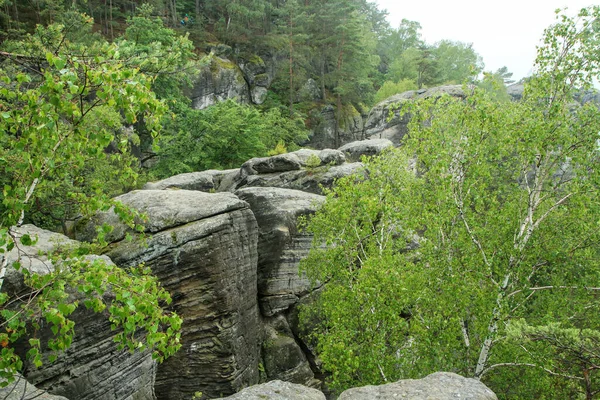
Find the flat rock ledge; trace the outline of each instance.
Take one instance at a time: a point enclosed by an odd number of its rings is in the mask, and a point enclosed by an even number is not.
[[[481,382],[475,379],[469,378],[465,378],[457,374],[446,372],[438,372],[421,379],[415,380],[411,379],[403,380],[393,383],[377,386],[367,386],[349,389],[345,391],[339,396],[338,400],[366,400],[370,399],[385,400],[400,399],[423,400],[454,400],[458,399],[467,400],[497,400],[497,396]]]
[[[321,391],[301,385],[277,380],[266,383],[249,387],[231,396],[221,399],[224,400],[326,400],[325,396]]]

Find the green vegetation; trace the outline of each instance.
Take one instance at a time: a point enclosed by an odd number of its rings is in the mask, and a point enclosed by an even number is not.
[[[8,268],[21,269],[30,292],[10,300],[5,292],[0,294],[0,385],[7,385],[24,363],[14,351],[16,341],[29,338],[28,361],[37,367],[42,364],[41,353],[48,349],[57,352],[66,350],[71,344],[75,324],[69,318],[79,305],[98,313],[106,311],[113,326],[120,330],[115,339],[121,347],[133,350],[151,348],[156,359],[160,361],[178,350],[181,318],[163,309],[170,301],[170,296],[144,268],[125,270],[99,259],[86,258],[96,247],[104,245],[102,237],[111,227],[103,228],[96,246],[84,246],[47,255],[56,269],[44,275],[30,273],[17,261],[9,265],[6,253],[34,243],[36,238],[19,234],[18,229],[24,222],[41,220],[47,217],[54,223],[78,215],[86,215],[112,207],[132,228],[141,229],[134,224],[134,214],[109,198],[116,192],[135,184],[137,173],[127,153],[134,138],[125,134],[122,128],[143,121],[144,128],[152,137],[158,133],[161,118],[167,109],[151,90],[151,79],[136,68],[126,66],[120,58],[120,46],[95,39],[85,43],[73,41],[69,27],[90,28],[91,19],[79,16],[70,27],[60,24],[41,26],[21,41],[6,42],[0,73],[0,173],[3,185],[0,212],[0,289]],[[48,343],[40,342],[38,333],[45,325],[54,335]],[[50,363],[57,357],[53,354],[49,358]],[[137,336],[140,328],[145,334]]]
[[[598,396],[597,369],[600,264],[598,218],[600,214],[600,172],[597,167],[600,114],[596,105],[574,106],[573,93],[582,88],[589,88],[600,73],[598,17],[600,6],[582,10],[577,19],[561,15],[558,23],[547,30],[537,56],[537,74],[527,83],[523,102],[500,101],[488,91],[474,88],[465,101],[447,96],[416,103],[410,110],[414,118],[403,146],[365,164],[366,174],[341,179],[307,227],[314,236],[314,246],[303,265],[311,278],[327,283],[316,305],[303,311],[301,318],[314,324],[318,353],[334,389],[420,377],[441,369],[480,379],[502,398],[519,399],[546,398],[594,398]]]
[[[269,150],[276,148],[293,149],[298,141],[306,140],[308,134],[302,120],[283,117],[278,109],[262,112],[255,108],[228,100],[203,110],[194,110],[187,107],[178,113],[177,120],[170,122],[169,130],[177,133],[173,135],[166,134],[161,137],[157,163],[151,170],[158,177],[167,177],[180,173],[213,169],[221,169],[236,168],[252,157],[267,156]]]

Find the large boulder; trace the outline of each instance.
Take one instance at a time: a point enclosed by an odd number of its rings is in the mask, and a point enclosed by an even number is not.
[[[143,190],[153,190],[176,189],[194,190],[207,192],[226,191],[220,189],[226,188],[233,183],[233,179],[238,175],[239,169],[233,169],[231,170],[209,170],[198,172],[183,173],[159,181],[149,182],[144,185]]]
[[[392,141],[394,145],[399,145],[401,140],[408,131],[408,124],[410,121],[410,115],[403,111],[402,104],[408,101],[424,98],[438,97],[444,94],[459,98],[465,98],[466,96],[462,85],[449,85],[424,89],[414,90],[395,95],[375,105],[369,113],[364,126],[365,133],[365,137],[373,139],[388,139]],[[390,119],[390,111],[393,112]]]
[[[421,379],[415,380],[409,379],[378,386],[368,386],[349,389],[341,393],[338,400],[366,400],[370,399],[387,400],[403,399],[420,400],[453,400],[457,399],[472,400],[497,400],[496,395],[482,383],[478,380],[470,378],[465,378],[457,374],[445,372],[438,372]]]
[[[313,287],[307,278],[299,275],[299,263],[310,251],[312,236],[298,229],[298,217],[313,214],[317,207],[325,201],[323,196],[290,189],[253,187],[237,190],[236,195],[249,204],[257,220],[259,237],[258,244],[258,288],[259,304],[263,315],[270,316],[285,310],[291,305],[296,303],[300,297],[311,291]]]
[[[155,364],[149,351],[131,354],[125,350],[119,350],[114,340],[116,333],[111,327],[111,323],[105,315],[94,313],[81,306],[70,317],[75,323],[75,331],[73,341],[68,351],[58,354],[57,360],[52,363],[46,363],[39,369],[29,365],[26,374],[27,380],[40,388],[71,399],[86,400],[101,400],[153,399],[152,387],[154,380]],[[27,234],[38,241],[31,246],[20,245],[8,254],[9,263],[19,259],[24,269],[40,274],[45,274],[54,270],[54,266],[45,254],[61,248],[76,246],[77,242],[69,239],[63,235],[38,228],[32,225],[25,225],[15,230],[17,237]],[[23,295],[26,288],[23,283],[23,274],[9,267],[2,289],[10,295]],[[36,389],[21,379],[14,388],[15,392],[25,388],[28,392]],[[49,330],[43,330],[37,334],[44,344],[51,336]],[[89,256],[90,261],[98,258],[107,263],[112,263],[108,257]]]
[[[325,400],[324,394],[318,390],[300,385],[278,380],[277,380],[259,385],[257,385],[247,388],[236,394],[222,399],[220,400]]]
[[[143,263],[150,268],[173,297],[172,308],[184,319],[181,335],[182,350],[158,366],[155,387],[156,398],[174,400],[191,399],[198,390],[211,398],[232,393],[259,381],[260,340],[256,282],[258,226],[252,212],[246,203],[230,193],[209,193],[185,190],[144,190],[131,192],[115,199],[126,205],[147,215],[144,239],[124,240],[127,229],[112,212],[101,213],[78,230],[80,237],[85,238],[97,224],[109,223],[115,227],[111,239],[113,243],[107,253],[119,266],[129,266]]]
[[[303,149],[294,152],[270,157],[252,159],[243,164],[239,175],[236,179],[235,188],[256,187],[274,187],[299,190],[311,193],[321,194],[324,188],[331,188],[335,180],[353,173],[362,167],[361,163],[346,164],[344,155],[341,151],[328,149],[322,150],[311,150]]]
[[[193,87],[188,91],[188,96],[192,101],[193,108],[198,109],[203,109],[220,102],[230,99],[243,103],[249,103],[249,90],[243,73],[235,63],[225,58],[220,57],[213,54],[208,65],[200,69],[195,76]]]
[[[369,157],[378,155],[387,148],[393,147],[393,143],[387,139],[369,139],[365,140],[359,141],[349,143],[339,148],[339,151],[343,152],[348,160],[353,161],[360,161],[363,156]]]

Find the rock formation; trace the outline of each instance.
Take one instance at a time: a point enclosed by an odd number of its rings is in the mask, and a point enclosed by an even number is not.
[[[379,103],[373,107],[368,116],[365,123],[365,137],[372,139],[388,139],[392,141],[394,145],[398,145],[403,137],[408,131],[408,124],[410,121],[410,116],[402,111],[401,104],[408,101],[417,99],[434,97],[446,94],[456,97],[463,98],[466,96],[461,85],[449,85],[424,89],[414,90],[395,95]],[[393,117],[389,119],[392,104],[400,104],[397,109],[393,110]]]
[[[153,397],[153,389],[155,364],[149,352],[131,354],[125,350],[119,350],[113,340],[115,334],[107,317],[91,312],[81,305],[70,317],[76,322],[73,342],[68,351],[60,354],[55,362],[45,364],[40,370],[28,364],[27,380],[31,383],[54,394],[67,396],[71,399],[84,400],[106,400],[149,399]],[[77,245],[77,243],[60,234],[40,229],[32,225],[25,225],[17,230],[19,236],[25,233],[38,240],[33,246],[20,246],[8,254],[9,262],[19,259],[23,267],[33,272],[43,274],[51,272],[54,266],[43,254],[61,247]],[[12,296],[24,293],[23,278],[22,273],[9,267],[2,290]],[[34,388],[21,379],[13,390],[31,392]],[[39,334],[43,344],[49,337],[51,332],[43,331]],[[111,262],[106,256],[102,256],[105,262]]]
[[[397,382],[378,386],[368,386],[349,389],[341,393],[338,400],[364,400],[368,399],[389,400],[399,399],[397,398],[416,400],[427,400],[431,399],[440,400],[454,400],[458,398],[468,400],[497,400],[496,395],[482,383],[478,380],[470,378],[465,378],[457,374],[445,372],[438,372],[421,379],[413,380],[414,379],[401,380]]]
[[[187,400],[199,391],[210,397],[233,393],[259,381],[260,327],[257,303],[257,248],[258,232],[256,220],[248,204],[229,193],[210,194],[198,191],[180,190],[146,190],[131,192],[117,198],[122,203],[147,215],[148,219],[144,224],[147,237],[144,242],[137,240],[129,241],[123,240],[127,229],[112,212],[102,213],[79,230],[78,238],[87,239],[97,224],[109,223],[115,227],[110,239],[113,243],[107,254],[119,266],[136,265],[143,262],[158,278],[173,298],[172,308],[184,319],[181,335],[182,349],[158,367],[154,389],[158,399]]]
[[[263,384],[247,388],[236,394],[222,399],[220,400],[325,400],[325,396],[320,391],[300,385],[282,381],[280,380],[276,380]]]
[[[37,388],[31,384],[22,376],[20,375],[15,377],[15,381],[3,388],[0,388],[0,399],[7,400],[34,400],[32,399],[41,400],[69,400],[65,397],[52,395],[43,390]]]
[[[193,86],[187,95],[192,101],[193,108],[198,109],[203,109],[217,103],[230,99],[243,103],[249,103],[249,89],[240,67],[228,59],[213,55],[208,65],[199,70],[194,80]]]
[[[181,337],[182,349],[163,364],[156,366],[147,353],[132,354],[116,351],[107,321],[78,309],[75,315],[78,324],[73,348],[52,365],[27,373],[27,379],[41,388],[72,399],[133,400],[150,399],[189,400],[199,391],[207,399],[232,394],[260,381],[278,379],[320,389],[321,382],[314,377],[320,365],[314,354],[314,345],[298,325],[298,304],[309,304],[321,286],[299,274],[299,262],[309,251],[312,237],[298,228],[298,217],[309,215],[323,202],[322,188],[331,186],[336,179],[361,169],[362,163],[353,161],[364,155],[375,155],[391,145],[391,141],[378,139],[353,143],[336,150],[302,150],[277,156],[251,159],[237,170],[193,172],[146,184],[145,188],[117,197],[119,201],[145,215],[143,240],[122,223],[113,211],[101,213],[75,227],[75,239],[92,240],[99,224],[111,224],[113,229],[106,239],[111,243],[105,255],[118,265],[125,267],[143,263],[150,268],[174,299],[171,308],[184,318]],[[301,386],[276,381],[243,390],[231,399],[325,399],[321,392]],[[30,226],[26,228],[43,239],[36,244],[46,251],[56,244],[56,235]],[[431,383],[430,387],[464,390],[457,377],[443,375],[441,383]],[[11,272],[3,289],[14,293],[22,289],[19,275]],[[404,383],[391,388],[369,389],[379,393],[410,393]],[[43,259],[37,264],[37,257],[33,257],[28,268],[39,270],[48,268]],[[357,398],[367,398],[364,389],[360,387]],[[127,234],[134,235],[134,240],[125,240]],[[67,243],[76,243],[58,235]],[[471,382],[464,393],[470,393]]]

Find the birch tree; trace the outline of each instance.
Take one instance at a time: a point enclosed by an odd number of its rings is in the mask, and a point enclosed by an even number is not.
[[[478,88],[464,87],[466,99],[443,96],[407,106],[413,116],[409,133],[401,148],[368,163],[363,176],[343,179],[307,227],[315,236],[314,247],[304,265],[311,277],[328,283],[315,308],[304,311],[305,318],[316,312],[321,320],[315,330],[319,354],[335,388],[423,376],[434,371],[448,370],[485,381],[500,394],[507,385],[514,385],[514,374],[531,373],[537,383],[550,379],[577,383],[554,386],[524,382],[522,399],[549,396],[567,398],[594,393],[583,374],[577,379],[543,348],[528,347],[508,335],[517,323],[540,327],[547,326],[584,330],[589,338],[598,325],[600,267],[598,222],[600,214],[598,156],[600,113],[596,104],[577,105],[572,99],[577,90],[589,87],[600,71],[596,47],[600,37],[595,28],[600,6],[582,10],[576,18],[560,16],[557,24],[546,30],[543,43],[538,52],[536,77],[527,84],[523,102],[498,102]]]

